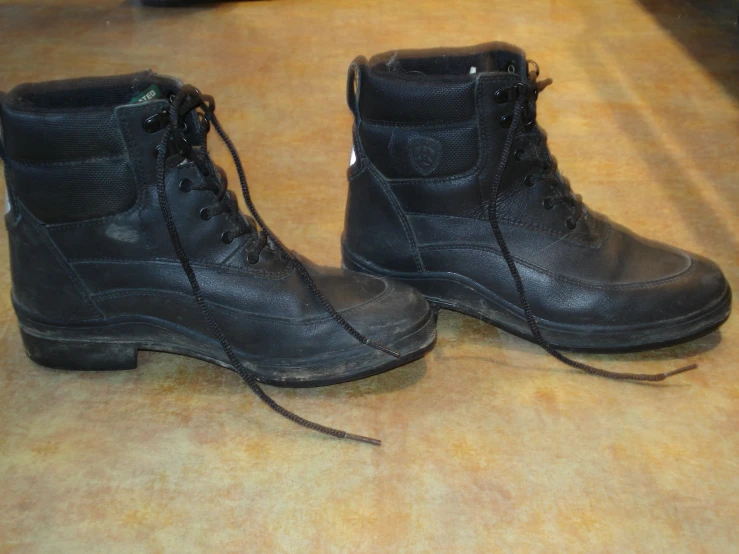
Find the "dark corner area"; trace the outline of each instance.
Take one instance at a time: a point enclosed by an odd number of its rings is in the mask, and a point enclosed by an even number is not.
[[[703,65],[724,88],[728,92],[735,97],[739,96],[739,65],[737,61],[739,54],[739,3],[735,0],[639,0],[640,4],[652,15],[659,24],[684,46],[686,52],[698,62]]]

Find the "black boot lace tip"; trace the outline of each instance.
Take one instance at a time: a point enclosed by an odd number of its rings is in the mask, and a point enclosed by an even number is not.
[[[370,444],[374,446],[381,446],[382,442],[381,440],[353,434],[349,433],[345,433],[344,439]]]
[[[664,373],[663,375],[665,379],[672,376],[692,370],[697,369],[698,364],[692,364]]]

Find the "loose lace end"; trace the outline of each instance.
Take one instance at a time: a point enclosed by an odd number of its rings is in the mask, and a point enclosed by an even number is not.
[[[666,378],[667,378],[674,375],[686,372],[692,370],[696,369],[698,366],[698,364],[691,364],[668,372],[663,373],[665,379]]]
[[[401,354],[395,350],[394,350],[379,343],[377,343],[371,340],[367,339],[365,344],[390,355],[396,358],[400,358]]]
[[[382,446],[382,441],[377,439],[351,434],[346,432],[343,438],[349,440],[366,443],[376,446]]]

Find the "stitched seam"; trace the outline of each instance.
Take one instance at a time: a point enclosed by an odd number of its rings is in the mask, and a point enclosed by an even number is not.
[[[258,321],[270,321],[283,323],[291,325],[302,325],[320,322],[330,322],[334,320],[326,313],[315,317],[297,320],[247,312],[216,302],[208,301],[208,305],[215,306],[218,310],[228,312],[235,316]],[[133,291],[101,293],[95,295],[95,299],[106,300],[133,297],[159,296],[163,295],[185,300],[194,300],[194,296],[174,291],[148,290],[146,291]],[[385,289],[381,294],[362,303],[345,310],[340,311],[343,315],[359,311],[386,298],[395,289],[390,282],[383,279],[385,283]],[[114,315],[143,315],[135,312],[119,312]]]
[[[413,186],[421,184],[430,183],[438,184],[443,183],[448,183],[474,176],[479,170],[478,166],[480,157],[478,155],[478,162],[470,169],[462,173],[458,173],[451,176],[410,178],[393,178],[395,179],[386,178],[390,186],[393,187],[397,185],[409,186]]]
[[[70,166],[76,166],[82,164],[91,164],[96,162],[107,161],[105,162],[123,160],[127,157],[121,153],[121,155],[103,156],[74,159],[71,161],[45,162],[24,162],[16,160],[8,160],[10,167],[26,167],[30,168],[37,167],[54,168]]]
[[[400,221],[405,233],[411,249],[413,259],[418,272],[424,272],[423,265],[412,230],[403,210],[397,198],[390,187],[372,165],[368,164],[370,172],[379,183],[381,188],[390,201],[393,210]]]
[[[363,119],[363,123],[369,126],[375,126],[387,128],[395,128],[407,130],[454,130],[475,127],[478,123],[477,118],[467,118],[469,119],[439,122],[433,121],[430,123],[400,123],[382,120]]]
[[[381,189],[390,202],[394,212],[400,221],[406,235],[417,271],[422,273],[424,270],[423,263],[411,228],[404,211],[397,198],[389,185],[382,176],[376,169],[370,161],[365,165],[369,170],[371,175],[376,179]],[[360,140],[355,146],[357,157],[367,157]]]
[[[39,234],[49,250],[50,250],[74,285],[77,291],[92,310],[100,316],[105,318],[105,315],[99,308],[92,299],[89,291],[85,286],[81,278],[79,277],[48,235],[45,230],[33,221],[24,207],[23,210],[25,214],[28,224]],[[67,319],[72,321],[72,318]]]
[[[641,283],[608,285],[593,283],[572,278],[564,275],[558,274],[546,269],[523,260],[514,256],[516,264],[520,264],[533,270],[544,274],[556,280],[564,281],[572,284],[589,288],[608,290],[635,289],[647,289],[656,287],[682,279],[694,271],[695,265],[693,258],[690,257],[691,262],[690,266],[680,273],[674,276],[668,278],[649,281]],[[420,248],[425,251],[462,250],[480,251],[487,252],[502,256],[499,250],[491,248],[479,246],[451,245],[445,245],[441,246],[425,246]]]
[[[363,157],[357,154],[358,145],[361,141],[359,136],[357,123],[355,122],[352,127],[352,147],[355,154],[355,163],[347,168],[347,179],[349,180],[358,176],[366,169],[366,165],[364,162]]]
[[[591,243],[585,242],[569,236],[572,233],[564,233],[560,234],[548,228],[532,223],[528,223],[523,221],[510,218],[506,216],[498,216],[499,220],[519,227],[531,229],[545,233],[558,238],[565,238],[568,242],[572,242],[579,246],[595,249],[599,248],[607,237],[610,235],[611,229],[610,224],[607,227],[605,238],[595,245]],[[426,217],[470,220],[483,222],[487,220],[480,218],[474,218],[444,214],[433,214],[418,212],[407,212],[408,215]]]
[[[129,149],[129,145],[134,143],[132,134],[126,118],[120,117],[120,113],[115,113],[116,120],[118,121],[123,135],[124,145],[129,162],[134,168],[136,183],[137,181],[137,192],[136,213],[139,220],[144,238],[144,243],[147,251],[153,253],[154,249],[144,221],[143,213],[144,209],[148,203],[147,200],[146,188],[143,182],[143,176],[144,172],[137,155],[132,157]]]
[[[256,269],[254,270],[248,270],[212,263],[191,261],[192,268],[212,269],[222,271],[236,275],[252,276],[253,275],[278,278],[277,280],[284,279],[294,272],[294,268],[287,268],[281,272],[274,272]],[[165,258],[137,259],[111,258],[80,258],[70,260],[71,264],[79,265],[114,263],[141,264],[146,264],[157,263],[169,265],[175,267],[181,267],[180,261]]]

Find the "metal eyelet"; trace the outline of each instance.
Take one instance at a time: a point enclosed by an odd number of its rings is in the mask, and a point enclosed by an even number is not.
[[[247,256],[247,260],[249,264],[255,264],[259,262],[259,255],[255,256],[251,253],[250,252]]]
[[[212,217],[209,208],[205,207],[201,209],[199,213],[201,218],[204,220],[208,220]]]
[[[532,175],[527,175],[524,179],[524,185],[529,188],[534,186],[534,179]]]
[[[543,201],[543,206],[545,210],[551,210],[553,207],[554,206],[551,198],[545,198]]]
[[[178,186],[180,191],[187,193],[191,191],[192,189],[192,181],[188,179],[182,179],[179,184]]]
[[[566,227],[570,230],[574,230],[577,226],[577,222],[574,218],[570,217],[568,217],[565,221],[565,223]]]
[[[176,135],[173,140],[178,154],[184,157],[189,157],[192,151],[192,147],[184,137],[179,135]]]
[[[507,114],[509,115],[502,116],[500,120],[500,125],[504,128],[508,128],[510,127],[512,122],[512,118],[513,118],[511,114]]]
[[[522,149],[517,149],[514,153],[514,158],[518,161],[520,161],[524,159],[525,155],[525,151]]]
[[[144,130],[149,134],[153,134],[161,130],[161,126],[159,123],[159,118],[158,114],[148,118],[143,121],[142,125]]]
[[[168,123],[168,113],[166,109],[156,114],[150,116],[143,121],[142,125],[144,130],[149,134],[153,134],[163,129]]]
[[[234,239],[234,238],[230,232],[226,232],[222,233],[221,238],[222,242],[226,244],[230,244]]]
[[[534,66],[534,72],[536,77],[539,77],[540,72],[538,64],[534,61],[532,60],[528,60],[526,61],[527,65],[527,71],[529,70],[529,66]]]
[[[493,98],[494,102],[500,104],[504,103],[508,101],[508,97],[507,90],[503,89],[499,89],[494,93]]]
[[[506,69],[508,73],[512,74],[516,73],[516,69],[514,64],[512,63],[514,62],[509,62]]]

